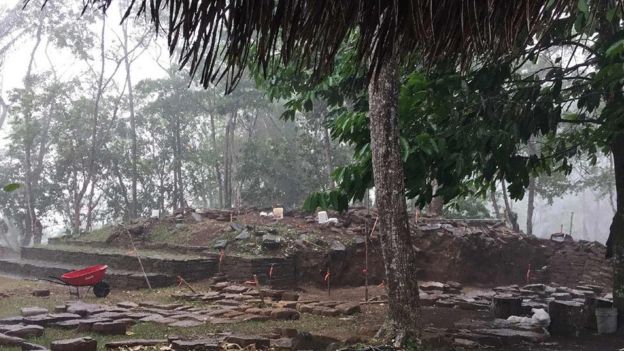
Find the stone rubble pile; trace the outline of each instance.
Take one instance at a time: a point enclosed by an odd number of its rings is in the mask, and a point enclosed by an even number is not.
[[[612,294],[605,294],[602,287],[585,283],[572,288],[552,284],[531,284],[523,286],[515,285],[497,287],[490,290],[482,290],[463,295],[460,284],[454,283],[424,282],[419,285],[421,289],[420,296],[422,305],[470,310],[489,310],[494,319],[489,321],[469,320],[455,323],[456,328],[436,332],[444,334],[457,346],[465,347],[490,346],[499,347],[523,342],[540,343],[545,342],[550,335],[557,336],[575,337],[596,330],[595,309],[601,307],[612,307]]]

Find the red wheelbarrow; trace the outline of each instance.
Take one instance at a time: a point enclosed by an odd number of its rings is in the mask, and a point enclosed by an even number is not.
[[[103,280],[108,266],[106,265],[95,265],[83,269],[71,271],[64,274],[59,278],[52,276],[48,277],[51,279],[44,279],[50,282],[62,285],[76,287],[76,295],[79,296],[79,287],[88,287],[93,290],[94,295],[99,298],[106,297],[110,292],[110,287],[108,283]]]

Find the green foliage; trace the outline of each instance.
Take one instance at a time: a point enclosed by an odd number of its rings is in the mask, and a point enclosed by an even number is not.
[[[614,133],[622,131],[624,105],[620,98],[605,105],[605,92],[620,87],[624,80],[622,32],[618,32],[606,42],[589,46],[581,34],[591,36],[599,28],[595,23],[605,16],[613,23],[618,23],[620,13],[608,8],[605,14],[597,12],[594,4],[583,0],[578,2],[578,12],[556,21],[542,32],[539,42],[531,48],[519,48],[519,55],[488,65],[478,65],[461,75],[455,73],[454,69],[425,72],[408,65],[402,75],[399,102],[400,140],[404,159],[406,195],[422,207],[435,195],[442,196],[448,202],[467,196],[482,196],[498,180],[505,179],[511,198],[521,199],[531,176],[544,175],[538,186],[538,193],[549,200],[568,191],[571,184],[566,178],[575,162],[585,159],[595,162],[598,154],[607,150]],[[306,103],[311,97],[330,97],[332,138],[351,145],[354,151],[354,162],[334,172],[333,177],[339,188],[329,193],[311,195],[306,204],[308,211],[318,207],[345,210],[347,202],[361,200],[366,189],[373,186],[365,84],[357,84],[366,76],[350,61],[354,52],[345,44],[337,58],[335,74],[314,87],[299,83],[309,78],[306,74],[287,67],[274,79],[264,83],[272,96],[287,99],[284,118],[289,118],[309,107]],[[571,44],[583,46],[585,59],[576,65],[564,64],[559,56],[552,59],[550,49]],[[526,146],[532,138],[539,138],[541,146],[538,153],[528,153]],[[434,179],[439,186],[436,195],[431,185]],[[570,107],[571,103],[576,102],[576,109]],[[328,93],[337,93],[339,98]]]
[[[480,197],[472,196],[467,196],[465,197],[459,197],[454,199],[444,207],[443,212],[444,217],[448,218],[469,219],[487,219],[492,218],[484,199]]]
[[[19,183],[11,183],[9,184],[8,184],[3,187],[3,191],[8,192],[12,192],[17,190],[23,185]]]

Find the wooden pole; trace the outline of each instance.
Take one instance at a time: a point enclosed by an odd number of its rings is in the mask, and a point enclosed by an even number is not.
[[[569,231],[569,235],[572,236],[573,221],[574,217],[574,212],[571,212],[570,222]]]
[[[370,200],[368,190],[367,188],[366,193],[367,216],[365,223],[365,266],[364,270],[365,278],[365,302],[367,302],[369,297],[368,284],[369,286],[368,275],[368,223],[370,216],[370,209],[369,202]]]
[[[180,276],[178,276],[178,278],[180,282],[180,284],[185,286],[191,290],[192,292],[196,294],[197,293],[191,285],[187,282],[186,282],[184,278]]]
[[[261,306],[263,307],[267,306],[266,305],[264,298],[264,294],[263,294],[261,289],[259,280],[256,274],[254,274],[253,277],[254,283],[256,287],[257,292],[261,300]]]
[[[365,238],[365,267],[364,271],[365,275],[365,301],[368,301],[369,296],[368,287],[369,284],[368,277],[368,237],[367,235]]]
[[[152,287],[151,284],[145,271],[141,259],[140,255],[138,251],[135,246],[132,236],[130,232],[126,227],[122,225],[122,228],[125,230],[129,237],[131,245],[133,249],[138,260],[139,265],[143,274],[148,287],[151,291]]]
[[[331,289],[330,285],[331,275],[329,265],[328,267],[326,276],[327,284],[327,288],[328,296],[331,296]]]
[[[225,254],[223,249],[221,249],[219,254],[218,269],[218,273],[221,274],[222,272],[222,261],[224,257]]]

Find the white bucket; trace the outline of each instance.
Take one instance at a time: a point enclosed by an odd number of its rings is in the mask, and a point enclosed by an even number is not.
[[[618,313],[616,308],[596,308],[595,312],[597,324],[597,329],[599,334],[611,334],[617,332],[617,317]]]
[[[317,215],[317,221],[320,225],[321,224],[327,223],[328,219],[328,215],[326,211],[319,211]]]
[[[280,207],[273,209],[273,217],[276,219],[283,219],[283,217],[284,209]]]

